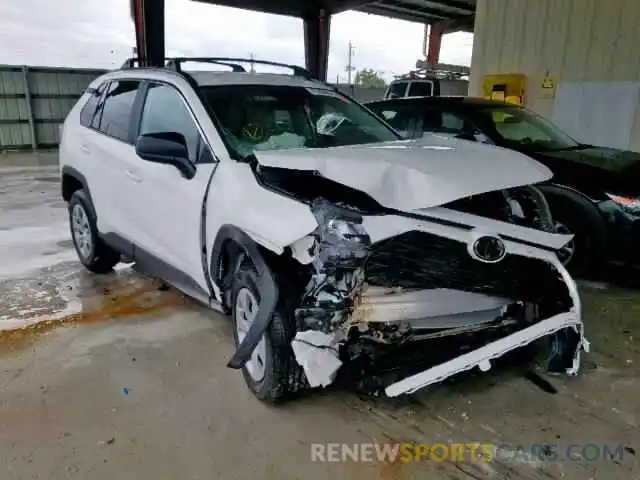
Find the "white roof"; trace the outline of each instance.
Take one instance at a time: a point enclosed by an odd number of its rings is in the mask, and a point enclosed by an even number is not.
[[[286,74],[213,71],[194,71],[184,70],[201,86],[230,85],[268,85],[291,86],[326,89],[330,91],[331,87],[319,81],[310,80],[303,77]],[[94,87],[106,80],[126,77],[127,78],[154,79],[175,82],[185,78],[180,74],[170,69],[158,68],[132,68],[111,71],[99,77],[91,83]]]
[[[209,71],[199,71],[191,72],[187,71],[195,80],[201,86],[228,85],[265,85],[294,86],[312,88],[320,88],[331,89],[328,86],[318,81],[309,80],[302,77],[285,74],[263,73],[227,72]]]

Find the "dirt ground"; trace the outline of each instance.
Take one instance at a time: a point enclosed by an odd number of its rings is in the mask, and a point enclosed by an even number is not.
[[[65,206],[61,200],[54,157],[45,155],[38,158],[21,156],[0,157],[0,331],[0,418],[0,479],[92,480],[163,479],[394,479],[629,479],[640,478],[640,384],[637,379],[640,368],[640,294],[633,283],[637,273],[617,272],[629,284],[624,288],[607,282],[582,282],[587,332],[593,351],[584,357],[582,374],[574,378],[545,377],[558,392],[546,392],[517,369],[490,371],[394,400],[360,396],[347,390],[327,389],[274,409],[257,401],[245,386],[241,374],[224,366],[232,353],[231,322],[126,267],[102,278],[82,270],[76,260],[69,238]],[[414,442],[435,443],[499,443],[502,456],[491,462],[420,461],[312,462],[311,445],[340,442],[345,444]],[[528,458],[516,453],[517,447],[543,443],[557,449],[560,457]],[[611,451],[620,448],[621,457],[602,459],[605,444]],[[574,458],[584,444],[591,444],[589,459]],[[563,458],[569,447],[575,444],[572,459]]]

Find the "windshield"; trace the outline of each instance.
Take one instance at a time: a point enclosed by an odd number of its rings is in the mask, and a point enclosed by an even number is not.
[[[255,85],[225,85],[219,86],[201,87],[202,96],[219,124],[227,144],[240,158],[260,150],[277,150],[302,147],[319,148],[400,140],[399,136],[377,118],[360,105],[333,90],[287,86]]]
[[[500,140],[499,144],[509,148],[538,151],[561,150],[575,148],[580,145],[548,120],[530,110],[520,107],[506,105],[482,108],[479,112],[484,127],[490,130],[492,134]]]

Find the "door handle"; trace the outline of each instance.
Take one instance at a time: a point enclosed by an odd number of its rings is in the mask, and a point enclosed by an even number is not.
[[[90,153],[90,149],[88,145],[84,144],[81,144],[80,147],[81,152],[86,153],[84,154],[88,154]]]
[[[130,170],[126,170],[126,173],[129,178],[136,183],[141,183],[142,181],[142,179],[134,172]]]

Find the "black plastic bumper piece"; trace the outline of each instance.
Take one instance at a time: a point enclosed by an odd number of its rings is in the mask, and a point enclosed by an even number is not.
[[[237,228],[230,225],[225,225],[220,230],[215,242],[212,252],[212,259],[218,259],[225,241],[231,240],[240,246],[251,260],[256,270],[258,278],[257,286],[260,297],[260,303],[257,315],[243,340],[237,348],[227,365],[229,368],[240,369],[247,362],[263,335],[267,331],[277,304],[279,293],[275,278],[253,240],[244,232]]]

